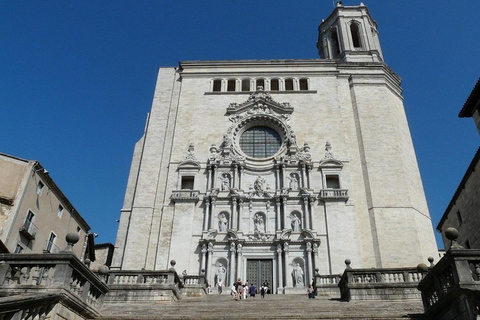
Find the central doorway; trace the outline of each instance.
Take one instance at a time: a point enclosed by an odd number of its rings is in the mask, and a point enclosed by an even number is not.
[[[245,279],[249,281],[249,284],[254,284],[257,288],[260,294],[260,288],[262,284],[266,281],[268,282],[269,290],[268,294],[273,292],[273,260],[269,259],[261,259],[253,260],[247,259],[247,279]]]

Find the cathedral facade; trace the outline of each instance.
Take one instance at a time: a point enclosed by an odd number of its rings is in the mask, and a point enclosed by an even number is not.
[[[364,5],[352,7],[337,5],[331,15],[320,24],[317,45],[321,59],[312,60],[181,61],[178,67],[160,68],[152,106],[143,136],[136,145],[118,231],[112,268],[124,270],[168,270],[170,260],[175,260],[177,270],[186,270],[188,274],[206,274],[209,284],[231,284],[238,278],[257,284],[267,281],[275,293],[294,292],[309,284],[317,268],[320,274],[338,274],[344,270],[344,259],[350,259],[354,267],[392,267],[415,266],[438,252],[403,104],[401,80],[384,62],[375,22]]]

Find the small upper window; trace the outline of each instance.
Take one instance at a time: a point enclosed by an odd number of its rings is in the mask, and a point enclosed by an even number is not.
[[[258,90],[259,87],[262,87],[262,89],[265,89],[265,83],[264,79],[257,79],[256,82],[256,88],[254,89]]]
[[[57,215],[60,219],[62,217],[63,211],[64,209],[62,205],[59,205],[57,211]]]
[[[308,90],[308,80],[306,79],[300,79],[299,82],[300,90]]]
[[[54,243],[56,238],[56,235],[52,232],[49,237],[49,240],[47,242],[46,251],[49,253],[55,253],[55,251],[56,247]]]
[[[36,193],[39,195],[41,195],[42,191],[44,187],[44,185],[42,181],[39,181],[37,185]]]
[[[235,91],[235,87],[236,81],[237,80],[231,79],[229,81],[228,79],[227,86],[227,91],[231,92]]]
[[[18,254],[22,252],[24,248],[20,245],[18,244],[17,244],[15,249],[14,252],[14,253]]]
[[[242,79],[242,91],[244,92],[246,91],[250,91],[250,79]]]
[[[192,176],[182,176],[181,185],[181,189],[184,190],[193,190],[194,188],[194,177]]]
[[[278,91],[279,89],[279,79],[273,79],[270,81],[270,85],[271,91]]]
[[[460,211],[457,211],[457,216],[458,224],[461,225],[462,225],[463,221]]]
[[[221,80],[218,79],[213,81],[213,91],[216,92],[220,92],[221,90]]]
[[[293,79],[286,79],[285,82],[285,90],[290,91],[294,90],[293,83]]]
[[[339,175],[327,175],[325,179],[326,179],[326,185],[327,189],[340,189]]]

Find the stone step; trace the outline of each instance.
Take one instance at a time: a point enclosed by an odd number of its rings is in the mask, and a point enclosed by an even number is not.
[[[116,319],[208,319],[323,319],[422,319],[423,308],[420,300],[384,301],[373,300],[344,302],[326,297],[318,297],[314,299],[309,299],[305,296],[291,295],[267,295],[265,299],[258,297],[238,301],[234,301],[230,295],[211,295],[202,297],[187,297],[175,302],[146,303],[148,302],[126,304],[122,303],[110,303],[103,306],[101,320]]]

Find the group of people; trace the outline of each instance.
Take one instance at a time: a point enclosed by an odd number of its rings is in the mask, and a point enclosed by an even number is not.
[[[250,296],[252,298],[256,297],[257,291],[257,287],[253,284],[255,283],[250,284],[249,285],[248,280],[244,283],[243,284],[241,278],[238,278],[236,282],[232,285],[231,290],[231,295],[235,298],[233,299],[237,301],[242,299],[246,299]],[[264,298],[266,293],[268,293],[269,288],[268,287],[268,282],[265,281],[260,288],[260,293],[262,298]]]

